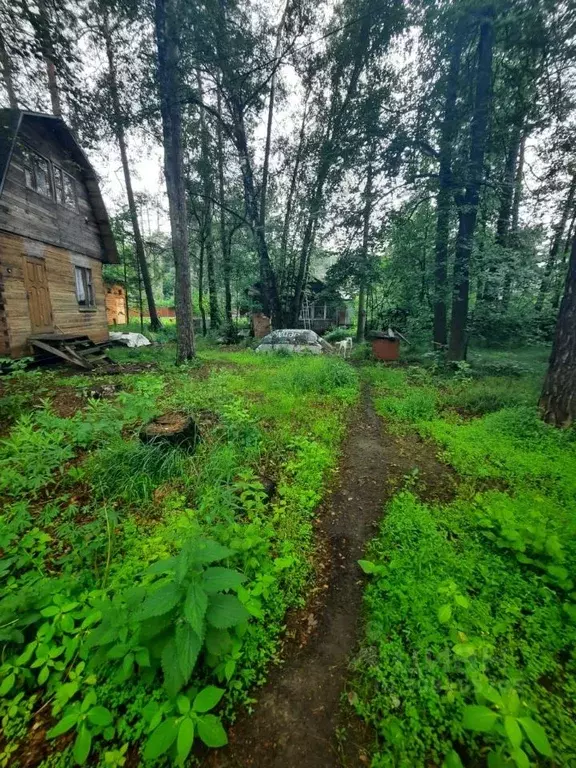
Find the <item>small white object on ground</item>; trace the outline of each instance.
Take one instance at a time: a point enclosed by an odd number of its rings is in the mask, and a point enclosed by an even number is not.
[[[119,342],[131,348],[146,346],[151,344],[150,340],[147,337],[140,333],[128,332],[109,332],[110,340]]]

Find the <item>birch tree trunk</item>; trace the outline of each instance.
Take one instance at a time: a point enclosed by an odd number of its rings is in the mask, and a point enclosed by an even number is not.
[[[558,427],[568,427],[575,423],[576,417],[576,335],[573,331],[576,327],[576,236],[572,242],[571,254],[564,289],[549,366],[540,401],[542,416],[545,421]]]
[[[180,97],[179,51],[177,30],[179,24],[177,6],[177,0],[155,0],[155,26],[158,54],[158,81],[162,121],[164,156],[164,167],[169,206],[173,253],[175,266],[175,304],[177,331],[177,353],[176,362],[180,364],[192,359],[195,355],[189,251],[188,244],[187,209],[183,162],[182,129],[182,117]]]
[[[159,331],[162,326],[157,313],[148,264],[146,258],[143,240],[133,191],[121,105],[118,86],[116,61],[107,12],[105,10],[102,22],[102,31],[105,43],[109,72],[109,86],[113,112],[113,129],[119,146],[129,211],[134,238],[136,257],[138,261],[147,301],[150,319],[150,326],[153,331]]]
[[[484,173],[484,158],[487,139],[491,94],[491,85],[494,33],[494,9],[490,7],[485,10],[480,26],[474,110],[471,126],[471,140],[466,189],[458,211],[459,225],[456,244],[450,334],[448,357],[452,360],[465,360],[467,344],[466,332],[468,316],[469,294],[470,261],[477,218],[480,189]]]
[[[528,134],[527,129],[523,129],[521,137],[518,154],[518,159],[514,184],[514,190],[512,208],[510,233],[509,234],[509,245],[512,250],[512,258],[507,265],[505,274],[502,298],[502,311],[507,311],[510,302],[514,273],[514,262],[515,254],[519,249],[519,217],[520,203],[522,198],[525,151],[525,147]]]

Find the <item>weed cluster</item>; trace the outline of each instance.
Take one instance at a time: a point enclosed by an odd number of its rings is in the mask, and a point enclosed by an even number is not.
[[[357,375],[341,361],[306,359],[264,359],[247,351],[233,355],[208,351],[209,371],[175,367],[163,360],[150,372],[121,376],[119,393],[107,400],[91,401],[68,418],[57,415],[50,403],[50,387],[84,392],[87,381],[49,377],[46,398],[35,410],[21,414],[0,444],[0,491],[5,502],[0,518],[0,547],[5,554],[0,567],[0,640],[3,650],[0,672],[0,766],[18,765],[33,722],[40,712],[52,715],[47,737],[52,749],[43,768],[87,763],[122,766],[135,748],[144,764],[163,759],[182,766],[197,739],[214,748],[226,743],[224,723],[239,702],[247,702],[249,687],[262,681],[284,623],[287,607],[300,603],[309,580],[313,513],[335,460],[347,405],[358,395]],[[140,425],[166,409],[201,415],[202,439],[194,454],[160,445],[143,445],[137,437]],[[266,490],[260,479],[271,475],[273,491]],[[139,360],[150,354],[144,347]]]
[[[366,594],[367,634],[356,662],[355,704],[359,713],[373,725],[379,739],[373,766],[422,766],[433,764],[454,768],[464,765],[527,766],[553,757],[556,764],[570,765],[576,757],[576,733],[573,716],[576,670],[573,651],[576,639],[576,525],[572,511],[576,488],[576,453],[573,435],[543,425],[534,406],[537,378],[489,376],[477,381],[465,370],[449,375],[429,369],[366,370],[376,390],[378,410],[400,431],[413,430],[441,445],[443,459],[457,469],[463,480],[455,501],[442,506],[421,503],[412,493],[403,492],[391,502],[363,569],[372,574]]]

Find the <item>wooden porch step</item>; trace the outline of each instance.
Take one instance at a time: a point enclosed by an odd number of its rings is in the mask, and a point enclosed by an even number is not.
[[[58,359],[85,370],[90,370],[98,361],[109,360],[105,352],[106,343],[95,343],[88,336],[82,335],[60,334],[37,334],[28,338],[33,348],[48,355],[50,359]]]

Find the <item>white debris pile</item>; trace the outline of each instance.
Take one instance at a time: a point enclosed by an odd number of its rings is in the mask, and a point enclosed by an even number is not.
[[[146,346],[151,344],[150,340],[147,337],[140,333],[128,332],[109,332],[110,340],[123,344],[131,348]]]
[[[332,346],[313,331],[304,329],[283,329],[273,331],[264,337],[255,351],[259,353],[264,353],[281,352],[321,354],[324,352],[333,352]]]

